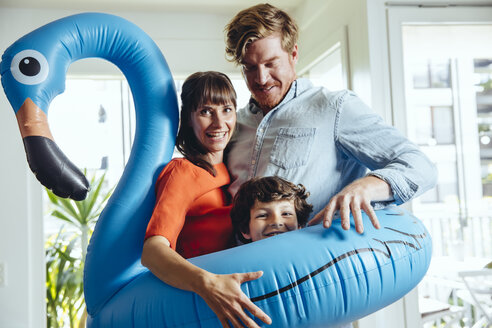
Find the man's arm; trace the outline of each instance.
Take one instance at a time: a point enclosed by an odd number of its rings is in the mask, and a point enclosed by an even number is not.
[[[362,233],[363,229],[361,221],[361,208],[370,217],[374,226],[378,229],[379,225],[371,203],[384,204],[391,201],[397,204],[401,204],[421,194],[435,185],[437,176],[435,167],[423,153],[419,150],[417,145],[411,142],[393,127],[384,123],[381,117],[376,114],[356,96],[350,93],[344,97],[337,114],[337,126],[335,130],[336,143],[339,151],[343,153],[349,158],[366,166],[371,172],[365,177],[359,179],[346,186],[329,201],[328,205],[309,222],[310,225],[323,221],[325,227],[331,226],[335,211],[339,209],[344,229],[348,229],[350,212],[354,217],[357,232]]]

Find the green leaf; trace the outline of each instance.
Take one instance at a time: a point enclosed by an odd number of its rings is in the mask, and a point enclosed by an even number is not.
[[[97,184],[95,180],[92,181],[92,185],[96,184],[96,188],[93,188],[90,193],[90,197],[88,197],[88,208],[91,209],[93,208],[98,198],[105,179],[106,173],[105,173],[97,180]]]
[[[59,198],[59,203],[62,208],[71,215],[78,221],[80,221],[79,217],[79,213],[75,210],[75,208],[72,203],[74,201],[67,199]]]
[[[94,224],[113,192],[114,188],[106,191],[104,185],[106,173],[99,178],[94,174],[90,180],[92,187],[85,200],[78,202],[61,198],[46,190],[51,206],[50,216],[76,228],[76,232],[67,232],[63,227],[55,234],[46,239],[46,290],[47,320],[50,327],[65,327],[68,323],[77,325],[85,307],[83,296],[83,269],[84,265],[82,257],[84,253],[81,248],[92,233]]]
[[[78,221],[76,221],[74,222],[72,218],[66,215],[58,210],[56,210],[52,212],[51,215],[52,216],[67,222],[73,225],[79,226],[78,225]]]
[[[57,196],[50,190],[46,188],[45,189],[50,200],[53,204],[58,204],[58,196]]]

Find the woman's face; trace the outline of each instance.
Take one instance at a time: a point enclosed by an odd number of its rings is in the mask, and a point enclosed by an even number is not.
[[[234,105],[231,103],[223,105],[206,104],[191,113],[191,126],[199,142],[208,150],[208,154],[211,164],[217,164],[222,162],[223,152],[232,136],[236,122],[236,111]]]

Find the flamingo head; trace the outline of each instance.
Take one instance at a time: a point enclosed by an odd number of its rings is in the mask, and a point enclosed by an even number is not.
[[[89,183],[82,173],[63,153],[56,144],[50,131],[47,119],[48,108],[53,98],[64,91],[66,71],[73,60],[68,50],[64,45],[64,41],[52,35],[57,31],[52,29],[47,24],[42,32],[36,30],[24,36],[9,47],[3,55],[0,65],[1,80],[5,93],[15,112],[30,168],[42,184],[59,196],[76,200],[81,200],[85,198],[89,189]]]

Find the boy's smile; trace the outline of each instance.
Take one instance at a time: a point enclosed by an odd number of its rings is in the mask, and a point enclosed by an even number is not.
[[[297,217],[293,200],[284,200],[268,202],[264,203],[256,200],[254,205],[250,211],[249,233],[243,233],[243,236],[247,239],[251,239],[253,242],[283,233],[289,231],[298,229],[298,224]]]

